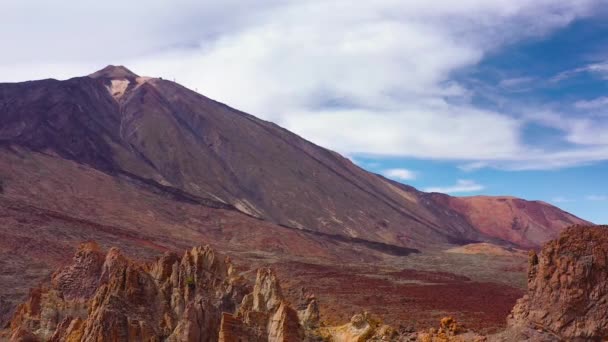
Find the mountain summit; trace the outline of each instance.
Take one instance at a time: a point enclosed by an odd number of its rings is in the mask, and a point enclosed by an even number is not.
[[[127,68],[121,65],[120,66],[108,65],[108,66],[96,72],[89,75],[89,77],[94,78],[99,78],[120,79],[132,79],[140,77]]]

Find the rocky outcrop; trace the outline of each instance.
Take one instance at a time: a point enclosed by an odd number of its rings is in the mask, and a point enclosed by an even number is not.
[[[604,340],[608,339],[608,226],[587,227],[575,226],[564,231],[559,238],[546,244],[538,255],[532,251],[529,258],[528,293],[518,301],[509,318],[510,329],[524,331],[528,329],[534,330],[535,337],[529,339],[546,340],[561,340],[575,341]]]
[[[42,340],[47,340],[54,336],[58,326],[68,324],[73,320],[81,320],[87,317],[87,300],[93,296],[98,287],[105,257],[98,245],[92,242],[82,244],[73,258],[72,264],[61,269],[53,274],[50,288],[36,288],[31,291],[28,301],[19,307],[9,324],[14,340],[31,340],[35,337]]]
[[[332,327],[322,327],[319,332],[319,336],[324,340],[329,341],[344,342],[375,341],[406,341],[405,337],[400,334],[390,326],[383,324],[381,320],[366,312],[359,314],[355,314],[351,319],[349,323],[340,326]]]
[[[229,259],[221,256],[208,247],[196,247],[186,252],[181,258],[173,253],[167,253],[152,263],[141,264],[127,259],[117,248],[111,248],[106,255],[94,242],[81,245],[71,264],[55,272],[49,287],[33,289],[28,300],[20,306],[3,336],[15,341],[240,341],[300,341],[316,339],[319,322],[319,312],[315,297],[310,295],[301,311],[292,308],[283,295],[276,275],[269,269],[259,269],[253,289],[236,271]]]
[[[300,298],[294,307],[286,300],[276,275],[270,268],[259,268],[253,287],[238,273],[229,258],[219,255],[208,247],[195,247],[180,256],[167,252],[152,263],[139,263],[126,258],[118,248],[112,248],[105,254],[96,243],[86,243],[81,245],[71,264],[55,271],[49,286],[32,289],[28,300],[20,306],[10,322],[9,329],[0,334],[0,339],[19,341],[165,341],[173,342],[208,341],[230,342],[235,341],[261,342],[324,341],[342,342],[369,341],[467,341],[478,335],[468,332],[451,318],[442,320],[440,328],[418,333],[411,329],[395,329],[367,312],[354,315],[346,325],[326,326],[321,323],[318,304],[315,295],[302,288]]]
[[[310,317],[318,317],[318,308],[316,313],[306,313],[302,314],[304,325],[300,324],[298,312],[290,306],[283,296],[277,277],[271,269],[259,269],[257,275],[253,292],[245,296],[239,309],[235,315],[225,313],[222,318],[219,341],[229,342],[238,340],[255,341],[302,341],[305,337],[304,326],[310,326],[319,323],[308,321]],[[316,304],[311,304],[316,309]]]
[[[222,312],[235,312],[249,288],[244,279],[236,275],[230,261],[207,247],[197,247],[187,251],[180,259],[176,254],[167,253],[152,264],[139,264],[124,257],[118,249],[113,248],[104,256],[95,244],[84,244],[74,258],[73,263],[57,272],[53,277],[49,288],[33,290],[29,300],[19,308],[10,323],[12,339],[18,341],[32,340],[73,341],[217,341]]]
[[[422,342],[469,342],[467,341],[481,342],[487,340],[485,336],[479,335],[467,329],[452,317],[445,317],[440,320],[440,325],[438,329],[432,328],[425,332],[418,333],[416,340]]]

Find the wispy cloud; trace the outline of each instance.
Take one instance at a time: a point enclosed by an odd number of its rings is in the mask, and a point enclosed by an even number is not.
[[[590,201],[608,201],[608,195],[589,195],[585,197],[587,198],[586,199]]]
[[[458,179],[455,185],[447,186],[429,187],[424,189],[425,192],[435,192],[451,194],[452,193],[463,193],[480,191],[486,188],[483,185],[479,184],[472,180]]]
[[[556,196],[558,197],[553,197],[551,200],[551,202],[556,203],[563,203],[574,202],[574,200],[566,197],[560,196]]]
[[[562,72],[551,78],[550,81],[555,83],[560,82],[565,80],[576,76],[583,73],[589,73],[604,78],[608,77],[608,61],[602,61],[600,62],[592,63],[581,67],[568,70]]]
[[[529,83],[535,80],[531,77],[518,77],[516,78],[512,78],[504,79],[499,82],[499,86],[504,87],[511,87],[520,86],[520,85]]]
[[[459,169],[463,171],[468,172],[474,171],[485,168],[489,166],[488,162],[479,161],[477,162],[472,162],[463,164],[458,166]]]
[[[502,91],[515,92],[520,92],[527,91],[533,89],[536,83],[537,83],[537,79],[533,77],[517,77],[513,78],[509,78],[501,80],[498,84],[498,86]]]
[[[416,179],[417,175],[417,173],[407,169],[401,168],[396,168],[394,169],[388,169],[383,171],[383,175],[384,175],[389,178],[401,180],[412,180]]]
[[[591,64],[586,67],[587,71],[593,73],[597,74],[603,77],[607,77],[608,75],[608,61],[603,61],[603,62]]]
[[[600,109],[600,108],[605,109],[608,107],[608,97],[604,96],[605,97],[600,97],[590,100],[584,100],[578,101],[574,103],[574,107],[581,109],[589,110]]]

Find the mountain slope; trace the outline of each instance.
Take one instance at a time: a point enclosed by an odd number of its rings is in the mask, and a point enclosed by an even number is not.
[[[244,214],[230,207],[159,187],[152,183],[138,182],[129,177],[104,173],[91,167],[50,155],[34,152],[18,147],[0,150],[0,179],[2,183],[0,194],[0,288],[0,327],[5,322],[17,303],[28,293],[30,288],[48,278],[52,270],[66,261],[82,241],[94,241],[105,247],[112,246],[120,247],[127,255],[144,260],[164,251],[181,251],[195,244],[206,243],[231,253],[232,257],[246,265],[263,265],[280,260],[285,262],[294,259],[307,262],[369,262],[376,263],[391,255],[406,255],[417,251],[408,248],[371,243],[364,240],[352,240],[342,237],[282,227]]]
[[[540,246],[549,239],[557,238],[565,222],[587,222],[577,218],[542,201],[528,201],[517,198],[505,196],[487,196],[453,197],[436,193],[430,195],[435,201],[460,213],[475,227],[482,233],[499,239],[503,241],[508,241],[520,247],[533,248]]]
[[[64,82],[52,81],[35,82],[21,86],[3,87],[4,97],[10,99],[3,109],[2,140],[22,145],[38,151],[51,151],[63,157],[87,164],[106,172],[130,174],[183,190],[191,194],[232,204],[243,212],[289,226],[401,244],[417,241],[447,241],[448,236],[461,236],[466,239],[477,238],[476,232],[466,225],[456,224],[450,235],[451,222],[443,227],[437,219],[407,198],[399,196],[377,177],[370,175],[334,153],[318,147],[278,127],[205,98],[171,82],[158,79],[143,79],[126,72],[122,74],[115,67],[88,77],[72,79]],[[117,93],[121,83],[129,83],[124,94]],[[120,79],[109,79],[105,75],[120,75]]]
[[[21,146],[31,150],[51,154],[90,166],[111,175],[121,175],[132,180],[142,181],[216,203],[224,203],[245,213],[285,226],[403,246],[425,247],[433,244],[460,243],[471,241],[500,241],[529,246],[548,239],[565,226],[585,222],[544,203],[543,210],[557,213],[558,220],[544,221],[548,236],[535,236],[530,242],[524,233],[504,234],[500,231],[510,226],[486,229],[483,220],[472,219],[466,210],[403,185],[364,171],[336,153],[317,146],[279,127],[216,102],[172,82],[155,78],[140,77],[123,67],[109,66],[93,74],[64,81],[46,80],[13,84],[0,84],[0,141],[7,146]]]

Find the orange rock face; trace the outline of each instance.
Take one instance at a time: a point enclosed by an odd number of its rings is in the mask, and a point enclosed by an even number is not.
[[[298,314],[283,297],[276,275],[269,269],[259,269],[257,275],[253,292],[245,296],[237,313],[233,315],[225,313],[222,318],[219,341],[226,342],[242,340],[251,341],[300,341],[304,339],[304,330],[300,323]]]
[[[608,226],[585,227],[576,226],[567,229],[559,238],[546,244],[538,256],[532,252],[529,259],[528,294],[518,301],[509,319],[510,327],[527,327],[542,331],[547,335],[546,339],[581,340],[608,340]]]
[[[169,252],[151,264],[139,264],[124,257],[118,249],[111,249],[105,256],[95,244],[83,244],[70,265],[55,273],[49,289],[38,289],[33,291],[29,300],[20,307],[11,321],[10,326],[13,340],[97,341],[217,341],[222,312],[234,312],[249,288],[242,278],[234,275],[232,265],[229,260],[218,255],[207,247],[197,247],[185,253],[182,258]]]
[[[310,298],[308,305],[300,312],[293,309],[283,296],[279,283],[273,271],[260,268],[253,290],[242,277],[237,275],[229,259],[216,253],[208,247],[196,247],[188,251],[180,258],[176,254],[167,253],[153,263],[141,264],[131,261],[114,248],[105,255],[95,243],[86,243],[81,246],[72,263],[54,274],[50,287],[33,290],[28,301],[20,306],[10,322],[10,330],[4,334],[14,341],[231,341],[299,341],[305,339],[305,327],[309,330],[318,326],[318,311],[314,297]]]
[[[184,253],[181,258],[172,253],[166,253],[154,262],[141,264],[128,259],[115,247],[105,254],[94,242],[81,245],[71,264],[60,269],[54,274],[49,287],[33,289],[28,300],[20,306],[10,322],[9,328],[0,334],[0,338],[8,338],[12,341],[217,341],[225,342],[244,341],[292,342],[297,341],[404,341],[404,335],[367,313],[354,315],[350,322],[341,326],[329,327],[321,325],[317,300],[313,294],[305,293],[296,309],[287,301],[275,273],[267,268],[259,268],[253,288],[237,271],[229,259],[218,254],[208,247],[196,247]]]

